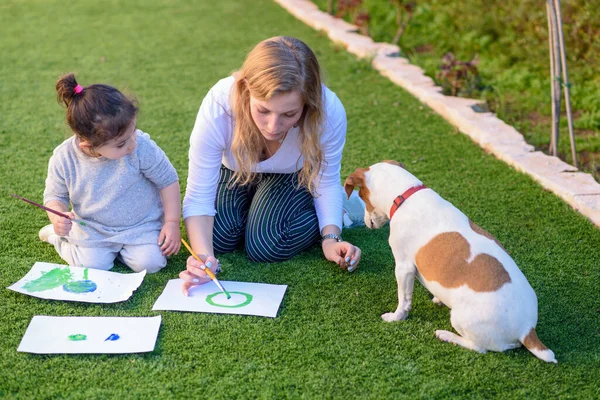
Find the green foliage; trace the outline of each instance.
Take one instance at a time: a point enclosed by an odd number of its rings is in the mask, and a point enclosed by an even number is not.
[[[542,149],[547,149],[550,140],[551,124],[550,68],[548,49],[548,28],[546,3],[535,0],[509,0],[502,2],[479,0],[452,1],[444,0],[415,0],[416,7],[399,41],[404,55],[413,63],[422,67],[431,78],[437,78],[445,54],[452,53],[457,61],[467,62],[477,55],[479,62],[477,68],[481,78],[480,89],[458,94],[487,100],[490,109],[501,118],[521,131],[529,142]],[[593,153],[590,161],[582,155],[582,168],[600,178],[600,171],[595,164],[600,164],[600,153],[593,154],[600,145],[600,76],[598,72],[600,60],[600,8],[592,2],[563,2],[561,7],[571,94],[577,149],[582,152]],[[398,28],[395,19],[396,7],[392,1],[364,0],[361,7],[369,16],[369,34],[377,42],[392,42]],[[566,117],[563,98],[559,150],[562,158],[571,161]],[[316,4],[323,6],[323,0],[315,0]],[[437,80],[440,85],[445,86],[444,80]],[[452,92],[451,86],[447,86],[447,91]]]
[[[324,259],[318,246],[284,263],[251,263],[242,250],[219,257],[223,264],[222,281],[247,281],[289,285],[277,318],[174,312],[155,312],[150,309],[169,280],[177,277],[187,258],[185,250],[170,259],[164,271],[146,276],[141,286],[128,301],[114,304],[92,304],[43,300],[0,289],[0,398],[35,398],[164,399],[177,398],[344,398],[400,399],[429,398],[598,398],[600,385],[600,332],[598,322],[600,275],[600,231],[553,194],[485,152],[426,107],[372,69],[290,15],[270,0],[143,1],[71,2],[66,13],[64,1],[48,0],[34,2],[4,1],[0,15],[0,99],[0,223],[0,286],[5,288],[20,279],[36,261],[62,263],[52,246],[38,241],[37,231],[48,222],[45,213],[7,195],[14,192],[36,201],[42,197],[48,159],[54,148],[68,136],[63,109],[55,102],[54,82],[62,72],[74,71],[82,84],[109,83],[134,95],[140,101],[139,127],[151,135],[174,163],[185,191],[189,137],[202,99],[212,85],[240,66],[248,50],[261,39],[282,34],[300,37],[314,49],[326,73],[328,86],[341,98],[348,115],[347,143],[343,154],[342,177],[382,159],[396,159],[501,241],[536,289],[539,305],[538,335],[558,356],[559,365],[547,365],[522,348],[502,353],[479,354],[438,340],[434,336],[435,329],[451,329],[449,309],[434,305],[428,292],[416,282],[411,315],[406,321],[389,324],[382,321],[379,314],[395,309],[397,301],[393,256],[387,242],[389,228],[371,231],[360,227],[344,231],[344,237],[364,250],[359,270],[349,275]],[[76,316],[151,316],[160,314],[163,318],[156,349],[152,353],[124,355],[31,355],[15,351],[33,315]],[[114,271],[126,273],[127,269],[119,264]]]

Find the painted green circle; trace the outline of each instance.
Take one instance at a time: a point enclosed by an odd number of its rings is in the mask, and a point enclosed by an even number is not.
[[[92,292],[96,290],[97,286],[95,282],[85,279],[87,280],[73,281],[69,282],[63,285],[63,289],[67,292],[79,294],[84,293]]]
[[[211,305],[218,307],[231,308],[238,308],[243,307],[251,303],[253,296],[250,294],[242,292],[235,292],[233,291],[228,293],[232,294],[234,294],[233,293],[242,295],[246,297],[245,301],[239,304],[235,305],[227,305],[215,303],[213,300],[214,297],[218,295],[224,295],[224,293],[222,292],[217,292],[207,296],[205,301]]]

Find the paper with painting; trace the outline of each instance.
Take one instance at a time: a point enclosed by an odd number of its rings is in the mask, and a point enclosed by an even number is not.
[[[150,352],[154,349],[161,322],[161,316],[151,317],[68,317],[34,316],[31,321],[16,351],[39,354],[113,354]]]
[[[245,282],[221,281],[221,283],[232,297],[228,300],[226,296],[212,281],[189,289],[189,296],[185,296],[182,292],[183,279],[173,279],[168,282],[163,292],[153,306],[153,310],[168,310],[247,315],[262,316],[275,318],[288,285],[277,285]]]
[[[47,299],[96,303],[113,303],[127,300],[140,285],[147,271],[136,273],[124,274],[100,270],[41,262],[36,262],[29,272],[19,281],[8,287],[8,289],[31,296]]]

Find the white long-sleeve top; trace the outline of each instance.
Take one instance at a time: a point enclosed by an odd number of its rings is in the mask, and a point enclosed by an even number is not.
[[[216,215],[215,202],[220,168],[222,164],[229,169],[236,171],[236,164],[231,149],[235,121],[231,107],[231,96],[235,77],[231,76],[221,80],[211,88],[202,103],[190,138],[189,161],[189,171],[186,192],[183,203],[183,218],[194,216],[212,216]],[[344,107],[336,95],[323,85],[324,123],[320,141],[323,154],[323,162],[320,176],[315,181],[317,195],[314,199],[320,229],[328,225],[335,225],[342,229],[343,190],[340,181],[340,164],[346,136],[346,116]],[[303,161],[299,139],[299,128],[291,128],[280,147],[272,157],[257,164],[256,173],[292,173],[302,169]]]

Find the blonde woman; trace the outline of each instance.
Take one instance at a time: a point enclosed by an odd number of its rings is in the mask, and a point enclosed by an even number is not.
[[[319,63],[312,50],[300,40],[288,37],[274,37],[259,43],[248,55],[241,69],[229,77],[221,80],[210,90],[202,103],[191,135],[189,155],[189,173],[183,207],[183,214],[192,249],[201,256],[206,266],[217,272],[218,264],[214,253],[230,252],[243,243],[249,258],[254,261],[269,262],[286,260],[320,241],[325,258],[352,272],[360,261],[361,249],[341,239],[343,195],[340,178],[340,163],[346,135],[346,117],[344,108],[337,96],[321,83]],[[209,281],[199,262],[190,256],[180,276],[185,282],[182,290],[187,294],[190,287]]]

